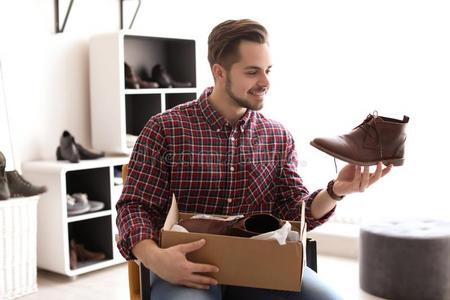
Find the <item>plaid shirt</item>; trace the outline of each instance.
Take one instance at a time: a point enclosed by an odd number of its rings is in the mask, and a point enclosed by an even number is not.
[[[170,206],[173,192],[176,196],[179,211],[227,215],[258,213],[269,213],[286,220],[298,220],[301,202],[306,201],[306,220],[309,230],[325,222],[333,213],[334,209],[320,219],[315,219],[311,213],[311,202],[320,190],[310,194],[304,185],[297,171],[297,161],[293,137],[281,124],[266,118],[260,113],[248,109],[238,122],[232,127],[209,103],[207,98],[213,89],[208,87],[199,99],[183,104],[152,117],[143,129],[134,147],[128,167],[129,173],[120,198],[116,206],[119,235],[118,247],[125,259],[134,259],[131,249],[141,240],[151,239],[159,243],[159,230],[163,225]]]

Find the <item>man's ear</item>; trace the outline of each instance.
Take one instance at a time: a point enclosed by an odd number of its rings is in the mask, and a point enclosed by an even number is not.
[[[225,70],[221,65],[217,64],[213,64],[212,69],[212,71],[215,81],[220,82],[225,82],[226,78],[225,79],[226,73],[225,75]]]

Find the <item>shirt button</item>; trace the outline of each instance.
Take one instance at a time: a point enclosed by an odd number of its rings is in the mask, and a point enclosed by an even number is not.
[[[235,170],[234,167],[230,167],[230,170],[233,171]]]
[[[217,132],[220,132],[220,129],[216,129]]]
[[[227,200],[228,203],[231,203],[232,201],[231,197],[230,199],[229,197]]]
[[[231,141],[235,141],[235,138],[233,136],[229,139],[231,139]]]

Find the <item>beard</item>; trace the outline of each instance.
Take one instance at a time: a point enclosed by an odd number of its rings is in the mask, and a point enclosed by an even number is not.
[[[259,101],[253,102],[249,99],[245,98],[241,98],[237,96],[233,93],[231,88],[232,84],[231,77],[230,79],[230,74],[227,74],[226,84],[225,86],[225,90],[228,96],[237,104],[242,107],[255,111],[261,110],[263,107],[263,101]],[[258,91],[262,90],[262,88],[257,88]]]

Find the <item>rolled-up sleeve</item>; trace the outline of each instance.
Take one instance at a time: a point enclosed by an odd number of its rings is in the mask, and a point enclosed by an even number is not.
[[[164,159],[166,151],[166,145],[162,128],[155,119],[150,119],[139,136],[134,147],[128,166],[128,173],[121,196],[116,206],[117,212],[117,217],[116,222],[119,232],[119,239],[117,243],[118,248],[123,257],[128,260],[135,259],[131,250],[139,242],[146,239],[151,239],[158,243],[159,241],[159,231],[163,224],[169,208],[170,191],[169,176],[169,168]]]
[[[277,204],[275,210],[282,219],[289,220],[300,220],[301,203],[305,201],[305,220],[307,224],[307,230],[311,230],[316,227],[324,223],[333,215],[335,208],[319,219],[314,218],[311,211],[312,202],[317,195],[321,190],[320,189],[312,193],[309,193],[308,189],[304,186],[303,181],[297,170],[298,164],[297,153],[295,149],[295,144],[292,136],[288,133],[285,154],[280,164],[279,174],[276,179],[278,197],[277,198]]]

